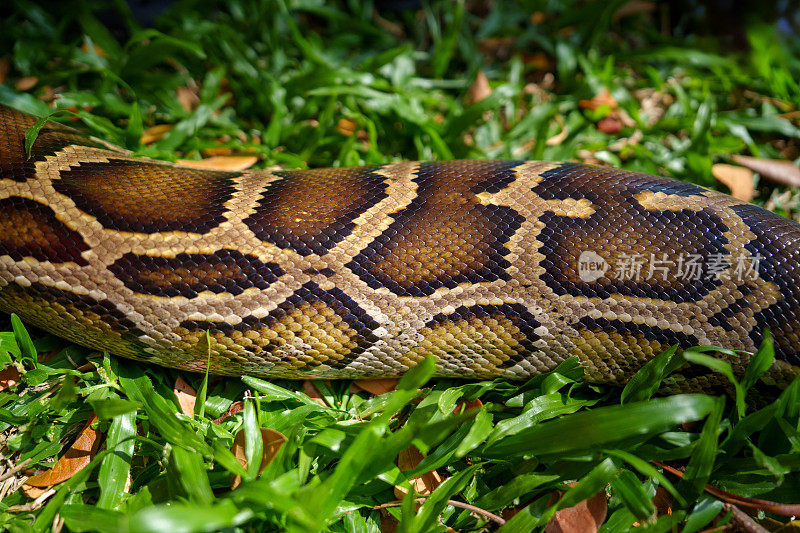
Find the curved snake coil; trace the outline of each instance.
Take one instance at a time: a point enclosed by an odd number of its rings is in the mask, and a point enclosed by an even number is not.
[[[37,118],[5,107],[0,108],[0,309],[71,341],[122,356],[190,370],[204,371],[207,358],[206,330],[211,332],[212,374],[326,378],[396,376],[432,353],[441,376],[524,378],[553,368],[567,357],[578,356],[590,380],[623,383],[645,362],[671,345],[712,344],[752,353],[768,326],[775,336],[777,361],[764,380],[780,386],[796,374],[800,360],[800,226],[787,219],[713,191],[659,177],[580,164],[527,161],[404,162],[380,166],[310,170],[225,172],[186,168],[139,157],[50,121],[42,128],[26,159],[23,136]],[[702,385],[709,376],[697,370],[684,378]],[[740,372],[749,358],[744,352],[731,362]]]

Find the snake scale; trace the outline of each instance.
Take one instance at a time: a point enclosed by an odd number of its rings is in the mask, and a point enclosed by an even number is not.
[[[328,378],[398,376],[429,354],[435,356],[439,376],[525,378],[551,369],[570,356],[577,356],[591,381],[623,383],[650,358],[673,345],[712,344],[740,351],[729,360],[741,372],[768,327],[775,338],[776,362],[763,379],[770,385],[786,384],[800,367],[800,225],[755,206],[697,186],[645,174],[573,163],[485,160],[397,163],[368,167],[303,170],[227,172],[188,168],[143,158],[53,122],[46,122],[26,157],[24,136],[38,118],[7,107],[0,107],[0,309],[52,333],[91,348],[175,368],[205,371],[210,341],[210,371],[217,374]],[[706,376],[698,370],[684,379],[702,384]]]

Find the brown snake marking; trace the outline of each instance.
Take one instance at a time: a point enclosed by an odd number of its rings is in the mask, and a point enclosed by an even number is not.
[[[19,314],[25,321],[83,345],[172,367],[204,371],[206,360],[205,331],[212,335],[212,373],[335,378],[399,375],[427,355],[435,355],[440,376],[523,378],[552,368],[569,356],[578,356],[590,380],[620,383],[628,379],[643,363],[671,345],[713,344],[752,353],[767,326],[774,332],[778,359],[764,381],[781,385],[795,376],[800,361],[800,225],[720,193],[656,176],[569,163],[502,161],[407,162],[373,167],[288,171],[214,172],[132,157],[125,151],[85,137],[63,126],[47,122],[26,160],[23,135],[37,118],[0,106],[0,310]],[[618,276],[625,256],[663,261],[653,275]],[[686,278],[677,266],[692,257],[719,268],[712,274]],[[587,277],[577,268],[580,257],[588,257],[608,269]],[[713,381],[701,372],[686,379],[701,385]],[[731,362],[741,372],[749,357],[744,353]],[[757,266],[757,277],[741,270],[747,263]]]

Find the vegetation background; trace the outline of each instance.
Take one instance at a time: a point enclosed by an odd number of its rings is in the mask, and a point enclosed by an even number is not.
[[[586,384],[574,362],[526,382],[430,380],[430,361],[397,382],[301,382],[214,378],[137,364],[69,345],[4,316],[0,325],[0,528],[11,531],[444,531],[605,531],[795,530],[786,516],[800,515],[800,381],[767,403],[751,387],[774,355],[767,341],[742,377],[701,349],[661,354],[623,390]],[[0,8],[0,102],[42,116],[64,109],[53,117],[151,158],[206,160],[210,166],[293,168],[384,163],[402,159],[496,158],[574,160],[666,175],[732,192],[790,217],[800,214],[796,160],[800,157],[800,12],[789,2],[576,0],[394,1],[256,0],[151,2],[37,2],[17,0]],[[695,394],[649,399],[687,358],[729,378],[731,395]]]

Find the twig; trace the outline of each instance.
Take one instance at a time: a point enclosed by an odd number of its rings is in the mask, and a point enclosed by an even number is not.
[[[13,476],[20,471],[25,468],[27,464],[31,462],[31,458],[28,458],[1,475],[0,476],[0,482],[4,481],[9,478]]]
[[[783,504],[775,502],[753,498],[744,497],[719,489],[708,484],[706,484],[704,488],[706,492],[729,503],[771,512],[779,515],[792,517],[796,516],[800,516],[800,504]],[[653,461],[653,463],[667,471],[683,479],[684,473],[675,468],[658,461]]]
[[[448,500],[447,503],[450,506],[470,511],[480,515],[487,519],[492,521],[500,525],[504,525],[507,522],[499,516],[475,506],[462,502],[452,500]],[[377,510],[392,507],[397,507],[403,504],[401,500],[398,500],[372,507],[373,510]],[[424,503],[427,498],[425,497],[419,497],[415,499],[415,503]]]
[[[731,523],[744,533],[769,533],[768,530],[759,524],[743,511],[731,503],[725,503],[723,506],[723,511],[732,513]]]

